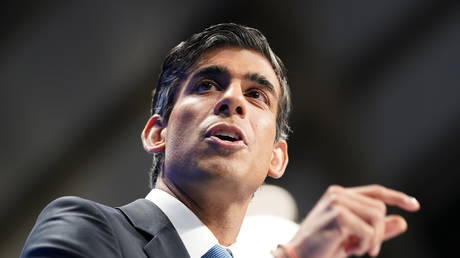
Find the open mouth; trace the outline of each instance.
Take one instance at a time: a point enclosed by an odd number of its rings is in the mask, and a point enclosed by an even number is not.
[[[218,123],[209,128],[206,133],[205,137],[215,144],[225,147],[235,148],[239,148],[246,145],[246,139],[244,134],[242,130],[240,130],[237,126],[225,123]]]
[[[241,140],[240,139],[240,137],[236,134],[228,132],[219,132],[213,135],[220,139],[225,141],[229,141],[233,142]]]

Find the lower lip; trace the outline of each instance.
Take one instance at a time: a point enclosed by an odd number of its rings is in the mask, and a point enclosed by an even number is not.
[[[247,146],[245,144],[242,140],[234,141],[226,141],[219,138],[215,136],[212,136],[208,137],[204,140],[214,145],[216,145],[223,148],[238,150],[243,148]]]

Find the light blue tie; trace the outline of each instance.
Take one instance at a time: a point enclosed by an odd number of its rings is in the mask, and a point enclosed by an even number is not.
[[[219,245],[215,245],[205,253],[201,258],[231,258],[233,257],[229,251],[229,250]]]

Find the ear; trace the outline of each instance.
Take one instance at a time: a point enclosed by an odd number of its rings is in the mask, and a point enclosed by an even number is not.
[[[157,115],[151,116],[142,132],[141,136],[143,144],[145,150],[150,153],[163,152],[165,149],[165,142],[166,128],[161,120],[161,116]]]
[[[272,153],[268,175],[269,176],[273,178],[279,178],[283,175],[285,170],[288,163],[288,146],[286,141],[284,140],[279,140],[278,142],[274,144],[274,147]]]

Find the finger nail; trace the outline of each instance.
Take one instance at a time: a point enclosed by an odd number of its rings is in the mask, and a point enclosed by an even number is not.
[[[418,201],[415,197],[409,196],[408,195],[407,202],[418,207],[420,206],[419,202]]]

